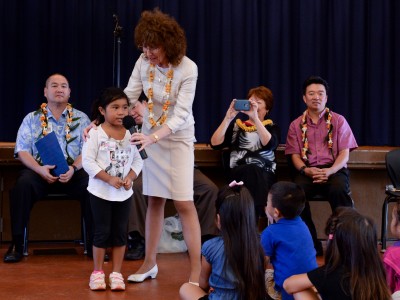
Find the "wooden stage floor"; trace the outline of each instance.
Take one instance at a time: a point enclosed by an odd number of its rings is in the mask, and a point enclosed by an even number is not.
[[[111,292],[109,288],[105,291],[91,291],[88,286],[89,278],[93,268],[92,259],[83,254],[83,247],[76,243],[39,243],[29,242],[29,256],[23,258],[21,262],[13,264],[7,264],[2,261],[9,244],[3,242],[0,246],[0,300],[30,300],[65,299],[84,300],[88,299],[99,300],[109,299],[162,300],[179,300],[178,292],[181,285],[189,279],[189,260],[188,253],[158,254],[158,262],[159,272],[156,279],[149,279],[142,283],[126,283],[126,278],[138,269],[142,261],[124,261],[122,271],[126,284],[126,290],[121,292]],[[111,261],[105,263],[106,279],[111,271]],[[318,257],[317,261],[319,265],[323,264],[323,257]]]
[[[188,253],[158,254],[158,262],[159,272],[156,279],[149,279],[142,283],[127,283],[126,278],[138,269],[142,261],[124,261],[122,271],[126,284],[126,290],[121,292],[111,292],[109,288],[105,291],[91,291],[88,286],[89,278],[93,268],[92,259],[83,254],[83,247],[76,243],[58,243],[54,242],[46,243],[29,242],[29,256],[23,258],[21,262],[13,264],[7,264],[2,261],[9,244],[3,242],[0,246],[0,300],[57,300],[62,299],[85,300],[124,299],[147,300],[179,300],[179,287],[188,280],[189,272],[189,260]],[[106,279],[111,271],[111,261],[105,263]],[[318,266],[323,264],[323,257],[317,257]],[[394,241],[388,241],[389,247]],[[323,246],[325,251],[325,242],[323,241]]]
[[[90,299],[102,300],[107,299],[133,299],[137,300],[146,299],[179,299],[178,291],[182,283],[188,280],[189,274],[189,259],[187,253],[163,254],[158,254],[158,262],[159,272],[157,278],[140,283],[126,283],[126,290],[122,292],[111,292],[110,290],[94,292],[89,289],[88,284],[90,275],[93,269],[93,264],[91,259],[84,255],[82,246],[72,243],[29,243],[29,257],[24,257],[21,262],[13,264],[7,264],[2,261],[9,244],[3,243],[0,248],[1,261],[0,265],[0,300],[18,300],[27,299],[31,300],[62,299],[73,299],[77,300]],[[125,279],[139,268],[142,261],[123,261],[122,273]],[[111,261],[105,264],[106,279],[111,271]],[[62,252],[57,254],[58,250]]]

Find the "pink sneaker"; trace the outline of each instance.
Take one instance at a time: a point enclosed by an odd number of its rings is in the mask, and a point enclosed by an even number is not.
[[[96,291],[105,290],[106,288],[105,278],[105,274],[103,273],[96,272],[92,272],[90,279],[89,286],[91,290]]]
[[[116,272],[112,272],[109,276],[109,285],[112,291],[121,291],[125,290],[125,285],[123,277],[121,273]]]

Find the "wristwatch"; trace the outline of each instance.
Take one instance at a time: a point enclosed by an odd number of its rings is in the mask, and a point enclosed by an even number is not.
[[[79,169],[77,168],[79,167],[74,166],[76,165],[71,165],[73,168],[75,174]]]
[[[305,175],[305,169],[308,167],[305,165],[303,166],[299,169],[299,171],[301,175]]]

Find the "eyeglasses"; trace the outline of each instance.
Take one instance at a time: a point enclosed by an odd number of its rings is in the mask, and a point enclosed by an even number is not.
[[[155,47],[143,46],[139,46],[139,49],[143,52],[148,52],[155,53],[161,48],[159,47]]]

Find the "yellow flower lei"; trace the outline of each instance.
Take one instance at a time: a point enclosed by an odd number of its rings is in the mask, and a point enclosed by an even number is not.
[[[303,161],[308,161],[308,153],[310,153],[307,135],[307,123],[306,119],[307,113],[307,109],[303,114],[300,126],[302,133],[302,139],[303,145],[302,149],[301,154]],[[328,132],[327,135],[328,147],[331,151],[332,153],[333,143],[332,136],[333,126],[331,122],[332,116],[330,109],[326,107],[325,110],[325,116],[324,114],[326,126]]]
[[[70,130],[73,120],[73,116],[72,105],[68,102],[66,107],[67,111],[67,123],[65,127],[65,140],[68,142],[71,138],[71,128]],[[48,114],[47,107],[47,103],[42,103],[40,108],[41,114],[40,118],[42,130],[42,135],[45,136],[48,134],[48,123],[47,112]]]
[[[257,130],[256,125],[248,126],[245,124],[239,119],[237,119],[236,122],[237,125],[243,130],[247,132],[253,132]],[[269,125],[273,124],[273,121],[271,119],[267,119],[267,120],[262,121],[263,126]]]
[[[170,98],[171,86],[172,81],[174,72],[172,68],[171,64],[169,64],[169,69],[166,74],[167,78],[167,81],[165,86],[166,100],[163,105],[162,112],[161,116],[159,117],[157,121],[154,120],[154,116],[153,109],[154,104],[152,100],[153,96],[153,84],[155,76],[155,65],[151,64],[150,65],[149,77],[148,81],[150,85],[148,89],[148,106],[149,114],[148,118],[152,128],[155,126],[161,126],[167,119],[170,102]]]
[[[67,148],[69,143],[70,143],[77,138],[77,136],[73,137],[71,136],[71,132],[78,127],[80,123],[79,123],[72,125],[73,122],[79,120],[80,118],[81,117],[73,118],[74,114],[72,105],[69,103],[67,103],[66,110],[67,110],[66,125],[64,129],[65,130],[66,150],[67,158],[67,162],[70,166],[74,161],[70,156]],[[48,112],[47,107],[47,103],[42,103],[40,107],[35,113],[35,114],[39,114],[40,112],[40,118],[42,130],[40,135],[38,136],[46,136],[48,133],[48,118],[47,116]]]

